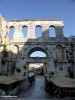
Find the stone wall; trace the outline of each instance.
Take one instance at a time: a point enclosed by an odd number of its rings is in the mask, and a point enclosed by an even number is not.
[[[63,21],[59,20],[25,20],[18,20],[6,21],[4,17],[1,14],[0,17],[0,35],[1,39],[0,46],[0,73],[6,74],[10,74],[23,75],[26,77],[28,77],[28,67],[31,60],[30,61],[30,54],[38,50],[44,52],[46,54],[46,60],[44,60],[45,58],[39,58],[39,57],[34,60],[32,58],[32,61],[35,61],[35,63],[39,61],[41,62],[42,60],[45,65],[46,73],[54,72],[55,75],[68,76],[69,76],[70,72],[68,70],[70,69],[73,74],[75,73],[75,36],[67,38],[68,37],[64,37],[63,30],[63,25],[64,27]],[[42,36],[38,38],[35,37],[35,28],[38,26],[42,28]],[[56,37],[53,37],[49,36],[49,27],[54,27],[55,31]],[[9,54],[5,57],[2,56],[3,46],[6,45],[6,50],[8,53]],[[23,26],[28,28],[27,35],[27,37],[24,37],[22,31]],[[14,26],[14,31],[12,39],[9,38],[9,32],[12,26],[13,28]],[[6,64],[2,64],[2,60],[5,60]]]

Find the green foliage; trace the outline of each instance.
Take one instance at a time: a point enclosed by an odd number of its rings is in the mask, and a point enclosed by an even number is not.
[[[20,73],[21,71],[21,69],[20,68],[16,68],[17,73]]]

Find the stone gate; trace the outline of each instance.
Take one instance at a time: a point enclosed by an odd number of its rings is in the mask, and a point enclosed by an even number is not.
[[[59,20],[52,20],[46,19],[38,20],[26,20],[28,19],[22,20],[16,20],[6,21],[4,17],[1,14],[0,16],[0,73],[11,75],[10,74],[22,75],[26,77],[28,76],[28,67],[29,63],[33,62],[37,63],[35,62],[40,63],[38,62],[44,63],[44,65],[46,69],[46,73],[54,72],[55,75],[68,76],[70,76],[69,75],[71,71],[72,72],[74,76],[75,70],[75,36],[65,37],[64,38],[63,29],[64,26],[63,21]],[[46,55],[46,57],[40,57],[42,58],[36,57],[37,58],[30,57],[31,53],[35,52],[33,51],[41,51],[45,53]],[[42,36],[37,38],[35,36],[35,28],[38,26],[42,28]],[[49,34],[49,29],[50,27],[54,27],[55,31],[56,37],[51,37]],[[24,27],[27,27],[27,37],[24,37],[22,32],[22,28]],[[12,27],[14,28],[13,38],[9,38],[9,32]],[[6,57],[3,53],[4,49],[7,54]],[[70,69],[70,72],[69,71]]]

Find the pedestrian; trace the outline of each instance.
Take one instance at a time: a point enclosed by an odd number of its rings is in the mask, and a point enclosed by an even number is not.
[[[32,87],[32,77],[30,77],[30,80],[29,80]]]
[[[4,90],[3,92],[2,90],[2,96],[5,96],[6,95]]]

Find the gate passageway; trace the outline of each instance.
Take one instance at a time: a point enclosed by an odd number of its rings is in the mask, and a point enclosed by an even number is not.
[[[36,76],[36,79],[32,86],[33,87],[28,88],[30,89],[24,92],[20,92],[18,95],[18,97],[30,99],[51,99],[52,98],[50,94],[45,91],[45,77],[43,75],[40,75]]]

